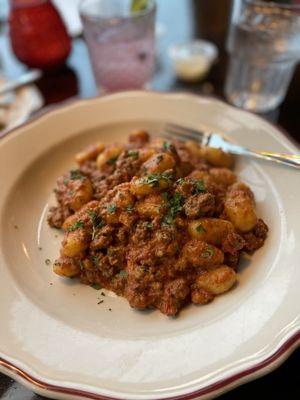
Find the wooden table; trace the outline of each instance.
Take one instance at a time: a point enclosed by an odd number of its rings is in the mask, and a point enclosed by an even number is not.
[[[231,0],[174,0],[170,1],[158,0],[159,9],[157,18],[163,33],[158,39],[158,59],[154,78],[152,84],[153,89],[164,91],[185,91],[208,95],[212,95],[223,98],[223,88],[227,62],[227,56],[224,48],[225,34],[230,8]],[[64,69],[52,75],[43,77],[37,84],[44,97],[46,107],[73,97],[83,98],[97,95],[97,91],[88,57],[86,46],[82,36],[73,40],[73,50]],[[197,84],[185,84],[176,80],[167,55],[167,49],[170,44],[187,40],[194,37],[202,37],[213,41],[217,44],[220,53],[218,63],[214,66],[206,80]],[[290,399],[300,398],[300,386],[297,379],[300,362],[300,350],[298,348],[282,366],[272,373],[253,382],[244,385],[220,397],[219,400],[243,400],[252,399],[256,396],[275,399],[279,398]],[[285,100],[280,108],[263,116],[285,130],[296,143],[300,144],[300,66],[298,66]],[[9,378],[0,374],[0,400],[37,400],[43,398],[34,394]],[[5,73],[10,78],[14,78],[24,71],[24,66],[17,62],[10,50],[7,36],[3,35],[0,39],[0,58],[2,54]]]

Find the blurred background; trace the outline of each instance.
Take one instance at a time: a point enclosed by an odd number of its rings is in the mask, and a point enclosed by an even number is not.
[[[232,20],[230,16],[232,11],[237,15],[241,6],[242,0],[157,0],[157,13],[155,23],[156,54],[153,74],[146,87],[154,90],[169,91],[187,91],[205,95],[212,95],[230,101],[234,104],[251,110],[251,104],[242,103],[230,98],[230,93],[225,96],[225,83],[228,72],[228,48],[226,41]],[[101,94],[101,85],[95,79],[78,10],[80,0],[53,0],[52,4],[59,13],[66,28],[70,43],[70,52],[67,48],[65,62],[45,72],[35,83],[39,91],[30,96],[23,96],[27,101],[31,98],[31,107],[34,112],[43,107],[75,97],[85,98]],[[20,79],[31,65],[23,54],[30,40],[26,39],[22,40],[23,31],[20,32],[20,21],[29,20],[36,32],[34,41],[35,53],[47,48],[47,41],[54,29],[52,24],[44,28],[50,32],[41,34],[39,21],[43,18],[50,18],[47,13],[41,17],[41,12],[35,17],[28,10],[40,5],[40,0],[0,0],[0,87],[2,82]],[[287,94],[283,93],[284,102],[278,107],[272,103],[269,111],[253,107],[253,111],[264,112],[265,116],[283,127],[295,138],[300,140],[298,110],[300,102],[300,67],[292,65],[291,78],[287,78]],[[234,90],[240,78],[234,71],[230,74],[236,79],[227,85],[228,90]],[[0,123],[3,103],[12,101],[12,96],[4,101],[0,96]],[[251,88],[259,87],[256,80],[253,84],[250,79]],[[300,55],[300,36],[297,36],[298,48]],[[194,42],[199,39],[205,40],[205,44]],[[263,103],[268,105],[267,100],[263,97]],[[23,8],[27,15],[20,14]],[[59,37],[60,43],[63,43],[64,38]],[[178,47],[182,44],[186,45],[183,49]],[[108,56],[102,58],[107,63]],[[10,115],[10,120],[17,117]],[[294,0],[289,3],[300,2]],[[6,123],[3,119],[2,126]],[[279,75],[275,70],[275,76]],[[298,35],[300,30],[298,25]]]

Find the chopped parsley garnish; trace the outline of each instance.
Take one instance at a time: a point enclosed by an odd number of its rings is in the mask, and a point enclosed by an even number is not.
[[[196,231],[200,234],[204,234],[206,231],[202,225],[200,224],[196,227]]]
[[[169,198],[169,194],[167,192],[163,192],[161,195],[163,199],[167,201]]]
[[[116,257],[117,253],[117,250],[113,248],[110,247],[109,249],[108,247],[107,254],[109,257]]]
[[[164,223],[162,224],[171,225],[174,221],[174,217],[170,214],[166,214],[163,218],[162,222]]]
[[[82,260],[79,260],[78,263],[81,270],[84,270],[84,264]]]
[[[145,177],[144,178],[143,180],[144,182],[152,187],[158,187],[159,185],[159,181],[162,180],[169,182],[171,181],[173,177],[173,173],[168,171],[161,173],[152,173]]]
[[[143,272],[148,273],[149,271],[149,266],[141,265],[141,268]]]
[[[156,164],[159,164],[163,159],[163,155],[159,154],[156,159]]]
[[[169,206],[173,214],[177,214],[182,209],[182,205],[185,199],[183,195],[179,193],[175,193],[171,199],[169,201]]]
[[[144,182],[149,185],[153,187],[157,187],[159,184],[160,174],[158,174],[152,173],[154,174],[149,174],[148,176],[144,178]]]
[[[202,254],[202,257],[207,258],[212,257],[214,254],[214,248],[213,250],[212,246],[207,246],[205,250]]]
[[[166,208],[166,204],[167,203],[163,202],[159,205],[159,210],[165,210]],[[167,200],[166,198],[165,200]]]
[[[174,247],[177,254],[180,250],[180,247],[178,243],[176,243],[175,242]]]
[[[50,265],[51,264],[51,260],[49,259],[45,259],[45,263],[46,265]]]
[[[73,224],[67,228],[68,233],[69,232],[72,232],[78,229],[83,227],[84,226],[84,222],[81,220],[79,220],[77,221]]]
[[[134,208],[135,207],[131,204],[130,204],[126,207],[126,211],[129,212],[133,212]]]
[[[97,228],[98,229],[100,229],[104,226],[104,222],[101,216],[97,214],[94,210],[88,210],[88,214],[92,223],[92,241],[95,237]]]
[[[96,254],[95,256],[92,256],[91,259],[93,266],[97,268],[99,265],[99,258]]]
[[[104,222],[101,216],[97,214],[94,210],[88,210],[88,214],[90,218],[93,225],[93,227],[97,228],[101,228],[104,224]]]
[[[143,223],[143,226],[147,229],[152,229],[153,228],[153,224],[150,222],[147,221]]]
[[[182,178],[180,178],[175,182],[179,185],[182,185],[184,182],[185,181],[184,178],[180,177]]]
[[[101,285],[100,285],[96,283],[94,284],[92,284],[91,287],[96,290],[100,290],[102,288]]]
[[[67,185],[69,181],[70,180],[66,177],[63,178],[63,182],[66,186]],[[56,193],[59,191],[56,189],[54,189],[54,192]]]
[[[123,279],[124,277],[124,279],[127,278],[127,274],[128,275],[126,270],[121,270],[118,274],[119,277]]]
[[[100,300],[97,304],[100,304],[104,302],[104,300]]]
[[[171,225],[174,221],[174,219],[176,216],[182,209],[183,204],[185,199],[183,195],[179,193],[174,193],[174,194],[168,201],[168,210],[167,214],[163,217],[163,223],[169,225]]]
[[[70,179],[73,180],[79,180],[77,179],[81,180],[85,178],[82,174],[78,169],[74,169],[70,171]]]
[[[107,208],[108,213],[111,214],[115,213],[117,208],[116,204],[112,203],[108,205]]]
[[[114,157],[110,157],[107,161],[107,164],[112,165],[114,165],[116,162],[118,158],[118,156],[112,156]]]
[[[172,146],[172,143],[168,141],[165,141],[163,144],[163,149],[166,150],[170,150]]]
[[[127,157],[132,157],[134,159],[138,159],[139,157],[139,151],[135,150],[128,150],[127,155]]]
[[[206,190],[205,185],[203,180],[197,180],[194,184],[194,192],[197,194],[206,192]]]

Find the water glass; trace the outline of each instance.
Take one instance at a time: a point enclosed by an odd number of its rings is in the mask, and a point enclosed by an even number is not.
[[[300,5],[293,4],[293,1],[287,2],[271,2],[252,0],[235,1],[232,16],[232,20],[227,41],[227,49],[230,55],[229,66],[225,86],[225,93],[228,101],[239,107],[258,112],[266,112],[277,107],[284,99],[296,65],[300,58]]]
[[[156,6],[154,0],[148,0],[146,8],[139,11],[131,11],[131,1],[127,0],[83,0],[81,4],[80,11],[84,33],[88,48],[96,81],[100,90],[109,92],[123,90],[144,88],[147,83],[151,80],[154,67],[155,51],[155,37],[154,32],[155,22]]]

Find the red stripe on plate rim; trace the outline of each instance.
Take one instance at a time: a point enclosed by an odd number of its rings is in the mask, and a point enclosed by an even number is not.
[[[290,338],[273,354],[264,360],[243,371],[204,387],[196,391],[181,395],[170,397],[164,400],[190,400],[200,396],[200,397],[208,395],[214,392],[219,393],[224,389],[225,393],[226,387],[230,388],[235,382],[237,386],[239,380],[247,377],[251,380],[251,375],[268,367],[275,369],[279,364],[275,363],[281,359],[282,363],[293,348],[300,344],[300,330]],[[78,396],[88,399],[99,400],[119,400],[118,398],[101,395],[83,390],[63,387],[46,383],[39,379],[35,378],[10,362],[0,356],[0,366],[7,370],[12,372],[17,378],[19,377],[40,389],[47,391],[69,395]],[[106,94],[101,96],[96,96],[86,99],[71,98],[57,105],[45,107],[43,110],[22,124],[14,128],[2,131],[0,134],[0,139],[8,134],[17,130],[21,127],[29,124],[58,109],[66,107],[76,102],[85,102],[108,96],[111,94]],[[145,92],[175,95],[187,95],[191,97],[197,97],[215,100],[233,108],[240,109],[225,102],[216,96],[205,96],[187,92],[167,92],[151,90],[139,92]],[[299,148],[299,143],[281,127],[258,115],[245,110],[240,111],[250,114],[262,120],[279,131],[295,145]]]
[[[300,330],[290,338],[273,354],[264,360],[246,369],[227,378],[218,381],[193,392],[176,396],[166,398],[165,400],[189,400],[208,395],[216,392],[226,391],[226,387],[230,388],[229,386],[246,377],[250,380],[251,375],[267,367],[275,368],[280,365],[275,363],[281,359],[282,363],[289,354],[289,350],[295,349],[300,343]],[[42,390],[69,395],[77,396],[88,399],[99,400],[119,400],[120,398],[106,396],[78,389],[62,387],[58,385],[49,384],[39,379],[35,378],[12,363],[0,357],[0,365],[18,377],[24,379],[31,384]]]

